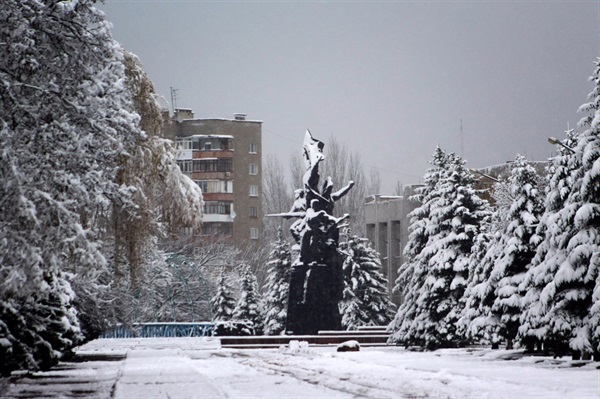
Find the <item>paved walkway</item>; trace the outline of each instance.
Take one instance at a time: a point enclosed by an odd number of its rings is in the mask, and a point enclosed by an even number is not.
[[[130,351],[123,365],[115,386],[114,399],[148,398],[169,398],[173,399],[204,398],[222,398],[226,397],[220,389],[205,378],[195,370],[192,360],[182,355],[179,350],[162,350]]]

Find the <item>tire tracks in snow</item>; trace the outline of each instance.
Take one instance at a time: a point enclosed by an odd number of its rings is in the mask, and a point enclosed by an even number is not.
[[[295,357],[301,358],[305,361],[311,361],[310,357],[296,354],[284,354],[287,359],[281,360],[270,358],[261,358],[257,357],[249,358],[240,358],[240,363],[258,370],[263,370],[273,372],[283,376],[291,377],[297,380],[311,384],[325,387],[329,389],[352,395],[352,397],[382,399],[398,399],[399,397],[420,399],[418,398],[427,398],[428,396],[409,389],[405,392],[401,392],[384,388],[378,386],[376,381],[369,382],[365,381],[359,381],[356,375],[349,372],[334,372],[329,368],[305,366],[289,360]],[[318,357],[320,360],[325,359],[322,357]]]

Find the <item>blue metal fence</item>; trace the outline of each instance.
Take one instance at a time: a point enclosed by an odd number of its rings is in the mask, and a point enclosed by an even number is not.
[[[173,337],[207,337],[212,335],[215,324],[210,322],[188,323],[177,323],[135,323],[130,326],[119,325],[112,330],[103,334],[100,338],[130,338]]]

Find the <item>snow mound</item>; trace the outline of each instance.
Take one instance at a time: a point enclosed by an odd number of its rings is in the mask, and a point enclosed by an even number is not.
[[[354,340],[350,340],[339,344],[337,347],[337,352],[345,352],[356,351],[360,351],[360,345],[358,341]]]
[[[310,352],[309,348],[309,344],[307,341],[291,340],[288,346],[283,345],[279,348],[280,352],[287,353],[291,353],[295,354],[300,353],[308,353]]]

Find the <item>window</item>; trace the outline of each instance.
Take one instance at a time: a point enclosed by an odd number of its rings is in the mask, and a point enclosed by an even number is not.
[[[250,238],[253,239],[258,239],[258,229],[256,228],[250,228]]]
[[[257,197],[258,195],[258,186],[256,185],[250,185],[249,188],[249,195],[253,197]]]
[[[249,149],[249,153],[253,154],[257,154],[258,152],[258,144],[256,143],[251,143]]]
[[[249,174],[252,175],[257,175],[258,173],[258,165],[256,164],[249,164]]]
[[[192,139],[190,138],[184,138],[182,139],[177,139],[176,141],[176,145],[178,149],[187,150],[192,149]]]
[[[249,216],[252,218],[257,218],[258,216],[258,211],[257,207],[250,207],[249,210]]]
[[[183,173],[190,173],[192,170],[192,162],[188,160],[184,161],[177,161],[177,163],[180,169]]]
[[[203,193],[233,193],[233,182],[226,180],[201,180],[196,182],[201,189]]]
[[[211,224],[206,223],[202,225],[202,235],[207,236],[217,235],[217,230],[215,225],[211,223]]]
[[[207,236],[213,236],[220,235],[231,236],[233,233],[233,227],[231,223],[204,223],[202,227],[202,235]]]
[[[210,202],[205,202],[204,209],[204,214],[210,214],[229,215],[231,212],[231,203],[222,201],[212,201]]]
[[[212,143],[211,141],[208,141],[204,142],[204,147],[203,149],[208,151],[212,150]]]
[[[193,172],[231,172],[233,163],[231,158],[214,158],[210,159],[199,159],[193,161]]]

